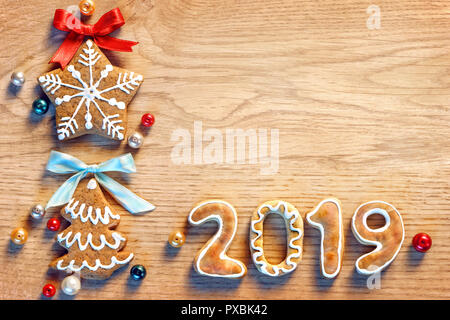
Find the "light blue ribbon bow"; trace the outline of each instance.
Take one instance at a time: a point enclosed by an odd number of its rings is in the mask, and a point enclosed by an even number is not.
[[[130,153],[125,154],[97,165],[87,165],[82,161],[68,154],[55,151],[51,151],[49,160],[47,166],[47,170],[59,174],[63,174],[76,173],[62,184],[59,188],[53,195],[47,204],[46,209],[51,207],[64,205],[70,201],[80,181],[89,173],[93,173],[96,180],[110,193],[113,198],[132,214],[142,213],[154,210],[155,206],[135,194],[102,172],[115,171],[129,173],[135,173],[136,169],[133,157]]]

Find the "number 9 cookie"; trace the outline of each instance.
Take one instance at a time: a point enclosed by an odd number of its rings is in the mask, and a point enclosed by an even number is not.
[[[295,270],[302,257],[303,231],[303,220],[297,209],[291,204],[287,202],[279,200],[275,200],[265,202],[256,209],[251,220],[250,233],[250,245],[252,258],[258,270],[264,274],[275,277],[289,273]],[[285,220],[288,234],[287,249],[287,256],[282,262],[277,265],[273,265],[265,258],[263,247],[263,224],[266,217],[271,213],[275,213],[280,215]]]
[[[355,264],[358,273],[368,275],[381,271],[389,265],[396,257],[403,243],[405,231],[401,215],[394,206],[382,201],[373,201],[362,204],[355,212],[352,219],[352,230],[355,237],[361,244],[376,246],[376,249],[358,258]],[[367,224],[367,218],[374,214],[379,214],[383,216],[385,220],[385,224],[382,228],[372,229]]]

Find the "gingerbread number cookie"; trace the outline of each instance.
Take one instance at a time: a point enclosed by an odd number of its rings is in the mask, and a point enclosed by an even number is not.
[[[320,202],[314,210],[306,215],[306,219],[310,225],[317,229],[319,229],[321,233],[321,271],[323,276],[330,279],[336,277],[339,273],[342,265],[344,246],[344,234],[342,218],[341,205],[339,199],[329,198]]]
[[[388,266],[396,257],[403,243],[405,232],[401,215],[394,206],[382,201],[373,201],[362,204],[355,212],[352,219],[352,230],[354,235],[359,242],[363,244],[376,246],[376,249],[358,258],[355,264],[358,272],[362,274],[369,275],[379,272]],[[379,214],[383,216],[385,220],[385,224],[382,228],[374,229],[370,228],[367,224],[367,218],[374,214]]]
[[[219,225],[219,229],[215,235],[205,244],[194,259],[194,267],[197,272],[202,275],[215,277],[234,278],[241,278],[246,274],[247,270],[245,265],[241,262],[235,259],[229,257],[225,254],[234,238],[237,228],[237,213],[233,206],[226,202],[221,200],[210,200],[202,202],[193,208],[189,214],[188,221],[194,225],[199,225],[208,221],[216,221]]]
[[[295,270],[302,257],[303,231],[303,220],[297,209],[291,204],[287,202],[279,200],[274,200],[265,202],[256,209],[251,220],[250,233],[250,245],[252,258],[258,270],[264,274],[271,276],[278,276],[289,273]],[[288,232],[287,251],[287,256],[282,262],[277,265],[272,265],[265,257],[263,247],[263,226],[264,220],[270,213],[275,213],[280,215],[285,220]]]
[[[125,135],[127,119],[126,108],[136,93],[143,80],[142,75],[113,66],[93,41],[89,39],[82,44],[65,70],[58,69],[45,74],[38,78],[39,83],[56,108],[56,125],[59,140],[65,140],[92,133],[101,135],[116,140],[123,140]]]
[[[67,254],[54,260],[50,266],[58,270],[65,270],[71,272],[80,272],[81,278],[100,279],[108,278],[117,269],[125,265],[133,259],[133,253],[121,251],[125,246],[126,240],[119,232],[109,230],[119,225],[120,216],[112,212],[96,180],[91,178],[88,183],[86,180],[80,182],[72,200],[61,210],[61,214],[66,220],[71,221],[71,225],[62,232],[58,234],[57,239],[58,243],[69,251]]]

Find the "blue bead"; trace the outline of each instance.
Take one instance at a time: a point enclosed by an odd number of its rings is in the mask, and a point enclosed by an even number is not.
[[[46,100],[38,98],[33,102],[32,107],[35,114],[41,115],[45,114],[48,111],[49,107],[49,106]]]
[[[136,280],[142,280],[146,275],[146,270],[144,266],[140,265],[136,265],[132,267],[130,271],[130,275]]]

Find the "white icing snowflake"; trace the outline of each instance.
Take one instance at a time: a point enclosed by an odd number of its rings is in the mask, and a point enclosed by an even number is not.
[[[128,95],[134,95],[134,90],[140,86],[140,83],[143,79],[142,75],[137,75],[133,72],[120,72],[114,85],[102,89],[98,89],[102,82],[114,68],[111,64],[106,64],[96,82],[93,73],[94,67],[102,56],[97,48],[91,40],[87,40],[85,44],[88,47],[83,47],[78,56],[72,59],[71,64],[67,66],[67,70],[76,81],[76,85],[63,82],[58,73],[49,73],[39,77],[39,81],[42,87],[53,101],[57,108],[63,104],[70,102],[75,98],[81,98],[71,116],[60,117],[57,121],[57,131],[59,140],[63,140],[75,134],[79,129],[79,125],[76,120],[77,115],[83,107],[85,108],[84,125],[85,129],[89,130],[93,128],[93,120],[91,108],[95,108],[102,117],[102,124],[101,128],[107,135],[122,141],[124,137],[123,131],[124,129],[119,113],[108,114],[101,106],[100,101],[106,102],[111,106],[121,110],[126,109],[126,102],[119,101],[114,97],[106,98],[104,94],[116,90],[120,90]],[[58,91],[62,86],[71,89],[74,93],[69,95],[57,96]],[[78,68],[83,66],[89,68],[89,80],[84,80]]]

